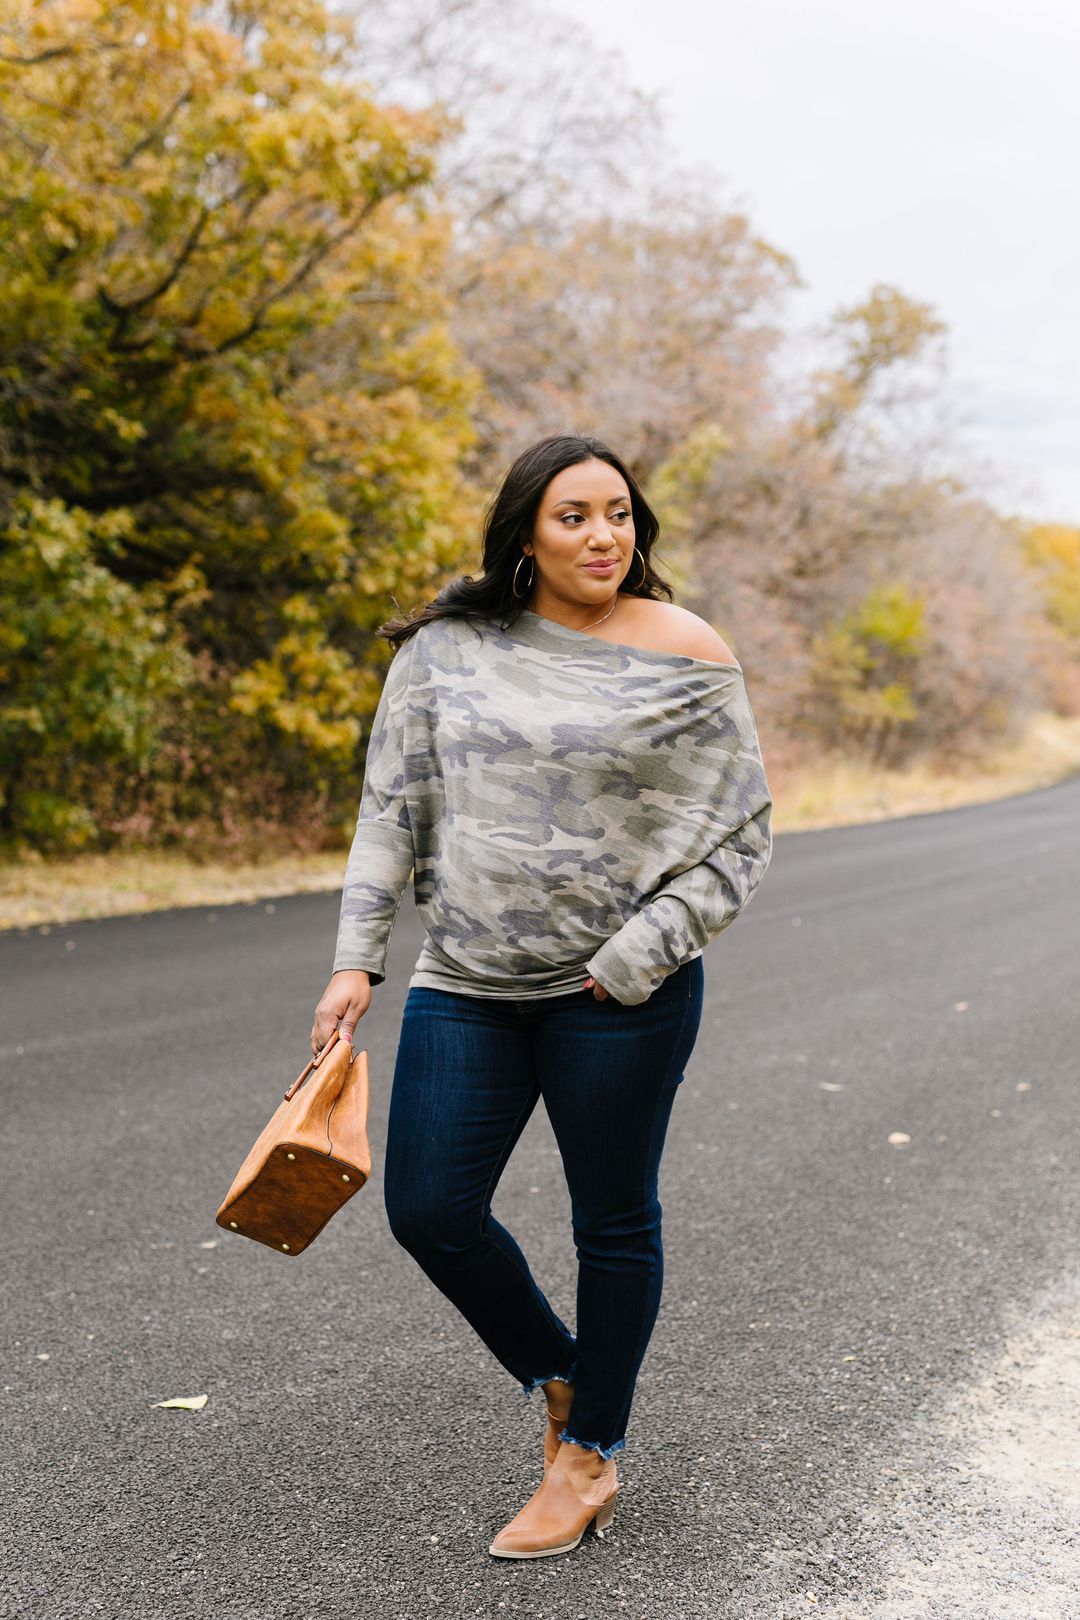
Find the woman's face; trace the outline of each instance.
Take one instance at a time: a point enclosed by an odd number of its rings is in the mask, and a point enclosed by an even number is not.
[[[534,523],[532,542],[523,547],[526,554],[534,556],[534,585],[544,597],[546,593],[563,602],[587,604],[607,602],[629,572],[634,556],[635,534],[629,490],[623,477],[604,460],[590,459],[562,470],[550,480],[545,490]],[[593,570],[587,565],[607,560],[614,566]]]

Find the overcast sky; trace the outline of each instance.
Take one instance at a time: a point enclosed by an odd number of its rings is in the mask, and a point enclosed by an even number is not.
[[[675,143],[687,160],[708,162],[726,178],[728,198],[747,208],[758,230],[794,257],[808,289],[790,302],[792,323],[808,325],[882,280],[931,305],[948,326],[952,401],[971,450],[1000,469],[1001,481],[990,493],[1004,510],[1080,524],[1080,0],[748,0],[575,1],[574,10],[601,44],[621,50],[635,84],[660,93]]]

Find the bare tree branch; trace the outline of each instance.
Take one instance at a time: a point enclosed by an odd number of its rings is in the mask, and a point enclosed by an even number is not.
[[[166,293],[175,282],[190,258],[212,212],[204,206],[200,211],[174,262],[157,283],[141,296],[124,302],[116,299],[103,287],[98,288],[98,296],[108,312],[118,318],[121,328],[134,315],[146,308]]]

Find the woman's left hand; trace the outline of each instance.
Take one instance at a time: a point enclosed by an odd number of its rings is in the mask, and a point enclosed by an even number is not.
[[[583,986],[584,989],[593,988],[594,998],[601,1001],[609,998],[609,993],[604,987],[600,985],[590,976],[586,980]]]

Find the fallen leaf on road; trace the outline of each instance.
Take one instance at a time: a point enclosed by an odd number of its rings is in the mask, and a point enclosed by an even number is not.
[[[200,1410],[207,1404],[208,1395],[204,1394],[199,1396],[189,1397],[179,1397],[151,1403],[153,1407],[189,1410]]]

